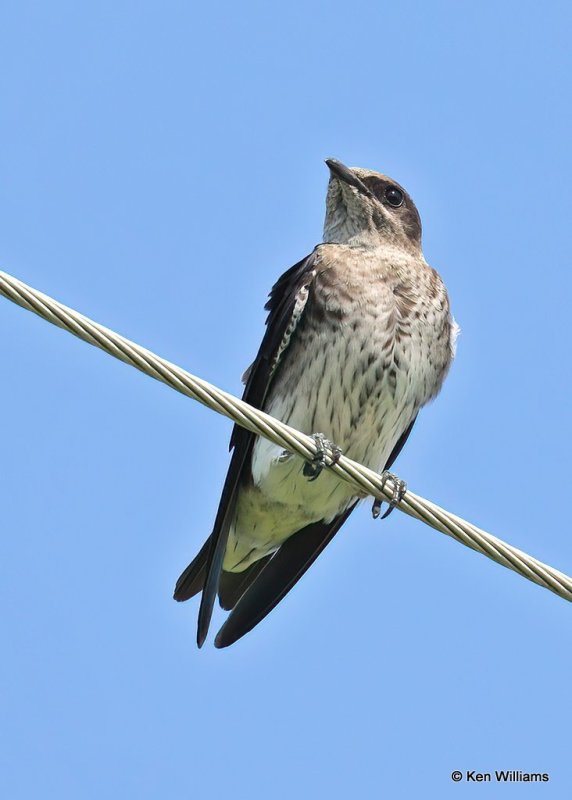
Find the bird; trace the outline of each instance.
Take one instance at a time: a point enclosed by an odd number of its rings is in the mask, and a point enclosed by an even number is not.
[[[424,261],[421,244],[421,221],[417,208],[404,188],[386,175],[367,169],[347,166],[330,157],[323,241],[306,257],[285,272],[272,287],[267,304],[266,329],[256,357],[243,376],[243,400],[314,438],[318,454],[309,462],[236,425],[229,442],[232,453],[211,535],[175,584],[174,599],[182,602],[201,592],[196,641],[200,648],[206,640],[217,595],[222,608],[231,612],[213,641],[217,648],[230,646],[257,625],[288,593],[332,539],[363,497],[323,465],[336,462],[341,453],[393,480],[393,497],[386,515],[402,498],[407,486],[388,471],[409,437],[420,409],[438,394],[454,357],[458,328],[452,315],[447,291],[439,273]],[[378,517],[380,503],[376,500],[371,513]]]

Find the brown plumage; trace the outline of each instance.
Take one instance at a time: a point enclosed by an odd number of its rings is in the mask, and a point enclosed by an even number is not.
[[[258,355],[246,374],[245,400],[308,434],[320,432],[342,449],[346,455],[377,471],[389,468],[406,441],[420,408],[438,393],[453,357],[456,329],[450,313],[446,290],[437,272],[426,264],[421,251],[421,225],[417,209],[405,191],[388,177],[328,160],[331,176],[327,195],[324,240],[309,257],[286,272],[273,287],[269,300],[267,327]],[[359,500],[350,487],[326,470],[313,482],[305,479],[302,460],[236,426],[231,441],[233,452],[211,538],[178,580],[174,598],[184,600],[202,590],[198,635],[199,647],[205,639],[217,591],[223,607],[233,610],[214,643],[226,647],[257,624],[286,594],[340,528]]]

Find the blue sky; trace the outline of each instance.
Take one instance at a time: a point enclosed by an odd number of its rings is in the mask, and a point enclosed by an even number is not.
[[[572,572],[570,529],[570,221],[571,217],[570,12],[565,3],[266,3],[30,2],[5,2],[0,13],[0,267],[234,394],[262,335],[265,297],[277,275],[308,253],[321,236],[328,156],[388,173],[410,190],[423,218],[425,256],[444,276],[462,332],[457,357],[442,394],[423,414],[395,470],[418,492],[566,572]],[[451,771],[510,769],[551,774],[537,792],[558,798],[570,797],[570,607],[566,602],[397,512],[385,523],[374,523],[364,505],[281,606],[249,636],[227,651],[194,647],[197,602],[178,605],[170,599],[175,580],[210,530],[228,460],[229,422],[7,302],[0,300],[0,345],[4,379],[2,395],[0,594],[2,609],[0,792],[4,798],[198,797],[287,798],[522,796],[523,784],[474,787],[450,781]]]

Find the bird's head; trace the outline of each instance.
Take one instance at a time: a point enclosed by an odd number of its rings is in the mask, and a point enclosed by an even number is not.
[[[326,215],[324,227],[324,242],[367,246],[392,245],[419,253],[421,248],[421,221],[415,205],[405,190],[393,180],[382,174],[364,168],[349,168],[335,159],[326,159],[330,173],[326,202]]]

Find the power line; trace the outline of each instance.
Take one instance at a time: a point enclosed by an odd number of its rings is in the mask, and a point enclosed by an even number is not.
[[[0,270],[0,294],[15,303],[132,366],[231,419],[238,424],[307,460],[316,455],[316,444],[312,438],[279,421],[233,396],[71,309]],[[408,490],[397,507],[404,512],[551,591],[568,601],[572,601],[572,578]],[[379,474],[342,455],[337,462],[329,466],[340,478],[351,484],[359,495],[371,495],[381,500],[390,501],[394,488],[390,480],[383,485]]]

